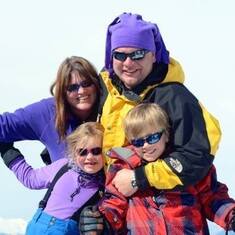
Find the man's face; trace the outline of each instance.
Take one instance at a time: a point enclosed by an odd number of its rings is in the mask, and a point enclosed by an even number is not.
[[[149,75],[152,70],[153,64],[155,61],[155,55],[151,52],[147,52],[142,59],[134,60],[129,57],[128,57],[123,61],[116,59],[113,55],[113,68],[115,73],[128,89],[131,89],[135,87],[139,84]],[[113,51],[118,52],[126,53],[128,54],[138,50],[142,50],[140,48],[122,47],[123,48],[118,48]]]

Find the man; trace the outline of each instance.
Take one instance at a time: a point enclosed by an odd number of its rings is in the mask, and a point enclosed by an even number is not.
[[[100,74],[104,90],[102,99],[103,103],[101,122],[105,128],[104,147],[106,150],[114,146],[121,146],[125,145],[125,140],[124,133],[122,129],[122,121],[128,111],[137,104],[145,100],[159,104],[169,114],[173,136],[169,138],[174,149],[163,160],[159,160],[155,163],[150,163],[143,167],[138,168],[135,172],[127,170],[119,171],[113,182],[120,192],[127,196],[132,195],[138,188],[143,190],[150,185],[160,189],[171,189],[177,186],[186,186],[194,184],[202,179],[207,173],[212,164],[220,140],[221,134],[218,121],[210,114],[206,110],[192,93],[182,84],[184,80],[184,74],[179,63],[170,57],[163,41],[157,25],[144,21],[140,15],[124,13],[115,19],[108,27],[106,42],[105,69]],[[131,187],[134,183],[138,187]]]
[[[197,183],[206,176],[213,163],[214,157],[217,150],[221,135],[219,124],[217,120],[206,110],[192,93],[183,85],[184,79],[184,74],[180,65],[177,61],[169,57],[169,53],[166,49],[157,25],[143,20],[140,15],[125,13],[119,16],[108,26],[106,42],[105,67],[100,74],[101,82],[103,89],[103,97],[101,97],[101,122],[105,128],[104,141],[104,151],[116,146],[123,146],[127,144],[122,126],[122,122],[128,111],[139,103],[146,101],[156,103],[164,109],[169,116],[171,128],[171,134],[169,138],[169,143],[172,147],[170,152],[164,155],[164,158],[159,159],[155,162],[149,163],[134,170],[125,169],[118,171],[112,182],[119,192],[128,197],[135,193],[138,190],[144,190],[150,186],[159,189],[173,189],[179,187],[186,187]],[[87,209],[82,214],[87,220],[81,220],[81,231],[96,231],[103,226],[102,223],[92,220],[94,211]],[[112,163],[107,158],[107,164]]]

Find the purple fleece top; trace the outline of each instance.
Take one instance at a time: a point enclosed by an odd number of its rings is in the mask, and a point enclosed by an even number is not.
[[[97,177],[98,173],[93,175],[91,174],[87,174],[81,171],[76,172],[75,170],[70,169],[61,176],[55,185],[44,211],[50,215],[56,217],[60,219],[68,219],[85,203],[96,193],[102,183],[104,183],[102,177]],[[49,187],[49,185],[60,168],[69,161],[65,158],[58,160],[47,166],[41,167],[43,168],[34,169],[28,164],[22,156],[20,156],[10,164],[10,168],[16,176],[21,183],[28,188],[33,189],[45,189]]]
[[[58,133],[55,127],[55,101],[54,97],[51,97],[32,104],[27,106],[23,108],[18,109],[13,113],[6,112],[0,115],[0,141],[5,142],[13,142],[21,140],[35,140],[39,141],[46,146],[49,152],[52,162],[64,157],[65,157],[65,149],[66,147],[64,141],[60,142],[59,139]],[[80,126],[80,121],[75,118],[71,118],[68,125],[67,134],[71,133],[79,124]]]

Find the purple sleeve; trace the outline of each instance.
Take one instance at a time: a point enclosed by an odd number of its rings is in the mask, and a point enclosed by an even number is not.
[[[51,164],[37,169],[33,169],[25,160],[24,158],[18,158],[13,162],[11,163],[10,168],[20,182],[26,187],[32,189],[43,189],[48,188],[50,183],[53,179],[55,175],[62,166],[67,163],[67,159],[64,158],[54,162]]]
[[[54,118],[54,98],[47,98],[49,99],[44,99],[40,101],[29,105],[23,108],[18,109],[12,113],[6,112],[0,115],[0,141],[11,142],[21,140],[40,140],[41,135],[45,129],[51,118]]]

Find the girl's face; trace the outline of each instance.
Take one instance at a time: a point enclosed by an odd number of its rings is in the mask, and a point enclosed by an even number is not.
[[[88,142],[86,143],[85,147],[77,146],[76,155],[76,159],[75,161],[80,169],[87,173],[92,174],[96,173],[103,168],[104,164],[104,158],[102,154],[102,140],[94,137],[95,138],[89,138]]]
[[[165,149],[168,139],[164,131],[152,131],[148,132],[146,129],[145,135],[135,138],[136,141],[137,139],[137,145],[139,146],[134,146],[134,141],[132,144],[135,150],[139,156],[148,162],[152,162],[157,160],[163,153]]]

